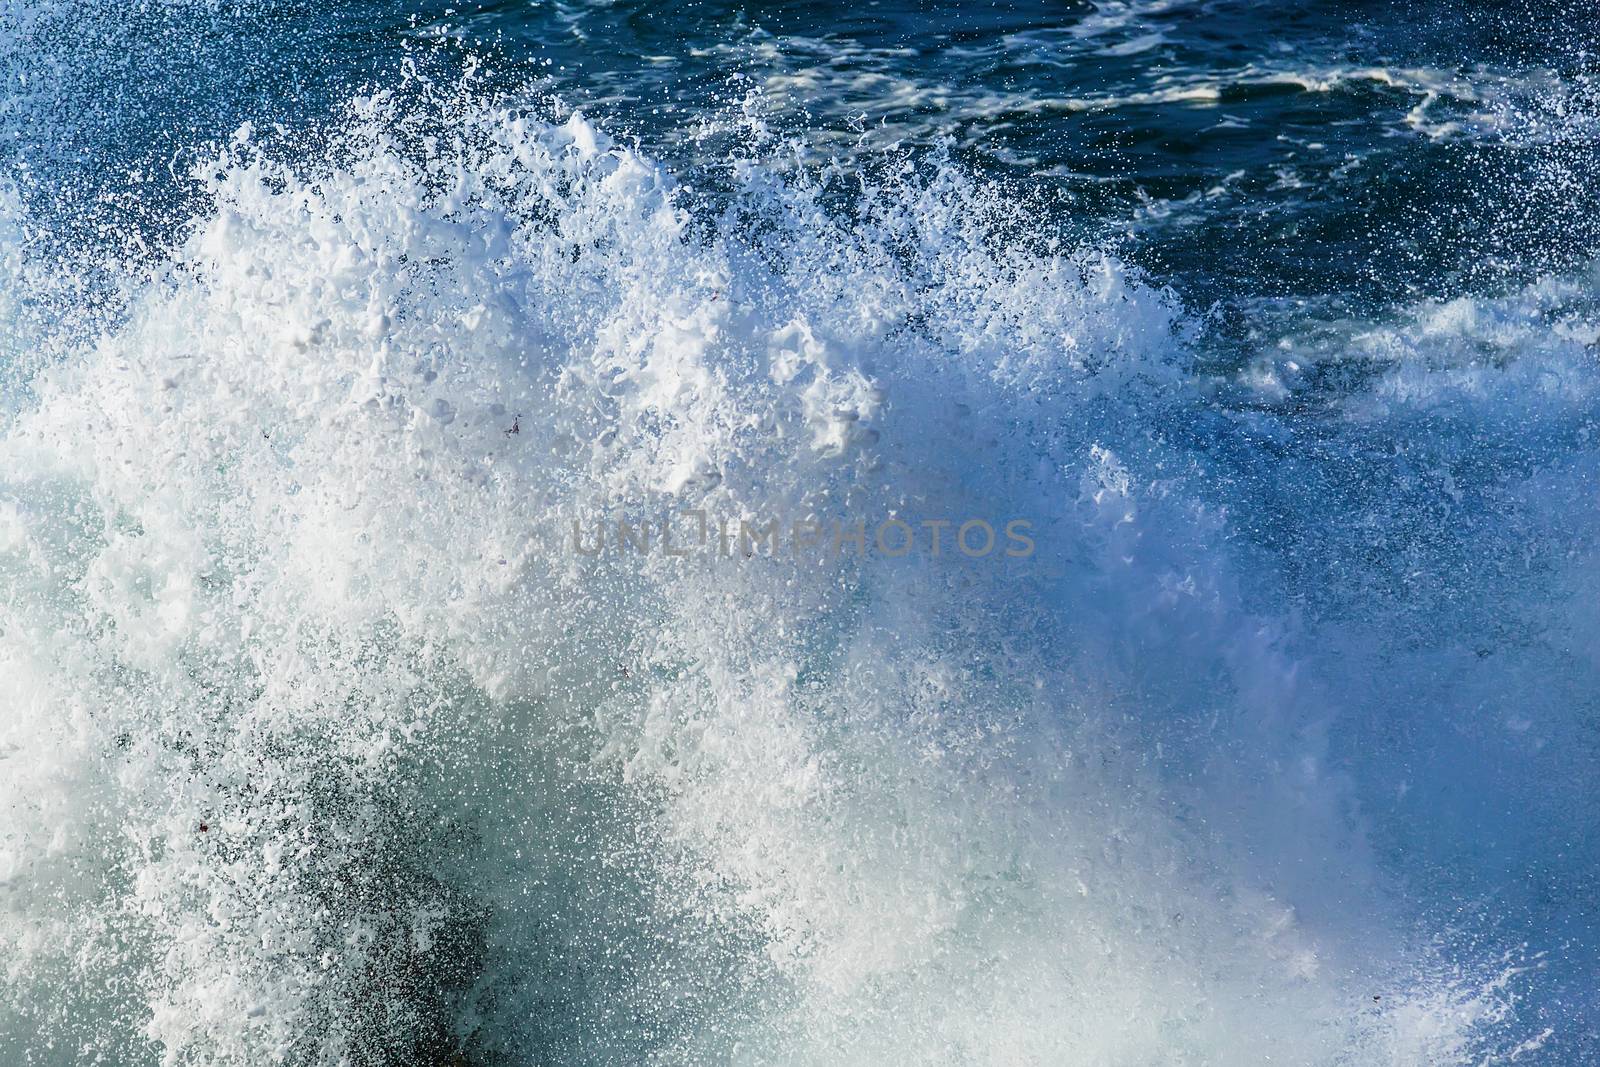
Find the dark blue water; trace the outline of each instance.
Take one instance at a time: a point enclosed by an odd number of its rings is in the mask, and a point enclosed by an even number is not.
[[[92,182],[113,149],[154,168],[248,117],[309,121],[353,90],[392,75],[400,56],[444,40],[485,60],[485,79],[551,93],[692,169],[717,118],[758,92],[760,113],[823,155],[947,143],[960,159],[1050,198],[1077,227],[1136,237],[1130,252],[1201,305],[1241,296],[1388,303],[1410,294],[1454,295],[1585,262],[1594,249],[1593,13],[1563,4],[1467,5],[1442,1],[1291,4],[1209,2],[1087,3],[1016,6],[873,3],[840,11],[825,5],[435,4],[243,5],[199,13],[185,6],[147,8],[109,25],[59,14],[34,31],[44,40],[65,38],[89,63],[66,71],[43,114],[68,118],[23,150],[63,158]]]

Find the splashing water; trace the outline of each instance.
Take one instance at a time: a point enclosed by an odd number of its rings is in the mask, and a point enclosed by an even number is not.
[[[798,148],[763,134],[726,164],[727,195],[705,198],[580,116],[423,84],[357,97],[315,133],[243,129],[192,174],[194,212],[171,240],[98,263],[94,314],[69,314],[83,265],[32,254],[24,197],[1,212],[0,652],[0,1051],[16,1063],[1395,1064],[1582,1062],[1593,956],[1595,685],[1595,312],[1589,275],[1551,278],[1500,298],[1417,303],[1377,322],[1311,321],[1227,384],[1205,365],[1206,321],[1113,254],[1050,237],[1029,205],[937,153],[889,153],[854,167],[791,165]],[[579,553],[564,533],[691,510],[756,523],[953,520],[1026,521],[1036,550],[1027,556],[871,552]]]

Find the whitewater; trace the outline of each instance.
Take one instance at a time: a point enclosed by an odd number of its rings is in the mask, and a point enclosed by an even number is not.
[[[759,85],[715,114],[716,164],[691,173],[558,96],[416,65],[334,97],[317,123],[237,123],[137,176],[64,185],[37,132],[79,88],[68,45],[41,64],[63,8],[1,4],[14,86],[0,121],[19,144],[0,183],[0,1061],[21,1064],[676,1064],[1295,1065],[1586,1064],[1600,1053],[1600,844],[1593,831],[1600,780],[1600,315],[1595,268],[1581,263],[1462,295],[1403,295],[1376,312],[1293,312],[1279,342],[1241,360],[1219,354],[1217,317],[1108,241],[1088,239],[1027,184],[985,176],[947,143],[863,147],[846,160],[765,121]],[[692,514],[829,531],[828,551],[573,551],[563,534]],[[885,551],[875,527],[951,522],[944,551]],[[967,521],[1029,532],[1028,553],[954,548]]]

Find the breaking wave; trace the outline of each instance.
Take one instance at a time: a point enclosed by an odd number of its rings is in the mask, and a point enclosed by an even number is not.
[[[8,409],[0,433],[0,1046],[15,1063],[729,1063],[1444,1064],[1533,1056],[1562,1033],[1554,988],[1582,1015],[1582,956],[1535,933],[1584,921],[1573,900],[1591,871],[1593,721],[1577,711],[1595,679],[1593,544],[1570,523],[1595,481],[1593,321],[1581,307],[1547,330],[1559,286],[1323,330],[1230,378],[1201,360],[1206,323],[1110,254],[1053,240],[1025,202],[935,154],[887,155],[856,170],[767,165],[790,148],[771,139],[726,162],[727,192],[704,197],[580,117],[434,90],[360,97],[317,134],[242,130],[191,177],[197,210],[168,246],[123,250],[91,318],[68,315],[77,262],[31,256],[27,207],[14,197],[0,241]],[[580,553],[532,532],[692,510],[748,521],[1026,520],[1031,556]],[[1478,874],[1522,863],[1511,836],[1524,819],[1574,844],[1490,915]],[[1436,817],[1411,806],[1475,788],[1459,767],[1478,767],[1483,799]],[[1304,383],[1343,382],[1308,412]]]

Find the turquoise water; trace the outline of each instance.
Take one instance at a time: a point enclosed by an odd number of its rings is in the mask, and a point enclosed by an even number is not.
[[[1600,483],[1594,14],[1577,4],[1089,2],[1050,5],[157,2],[140,7],[0,0],[0,996],[6,1062],[393,1064],[1587,1064],[1599,1057]]]

